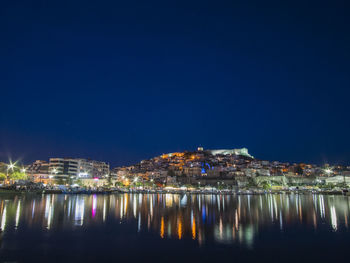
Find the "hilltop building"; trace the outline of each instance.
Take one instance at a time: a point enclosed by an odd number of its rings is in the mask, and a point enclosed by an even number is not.
[[[247,148],[242,148],[240,149],[225,149],[213,150],[209,150],[209,152],[213,155],[236,155],[245,156],[251,158],[255,158],[249,154]]]

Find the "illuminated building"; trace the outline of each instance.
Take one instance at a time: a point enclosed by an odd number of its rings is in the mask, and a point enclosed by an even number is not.
[[[78,173],[78,160],[70,158],[50,158],[49,165],[49,173],[56,177],[66,177],[64,178],[73,177],[77,177]]]

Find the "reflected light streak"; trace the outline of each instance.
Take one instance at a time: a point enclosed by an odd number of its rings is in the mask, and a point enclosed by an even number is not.
[[[103,222],[105,222],[106,216],[106,199],[104,196],[103,209]]]
[[[182,238],[182,224],[181,219],[179,219],[178,224],[178,239],[181,240]]]
[[[136,210],[137,207],[136,208],[137,205],[137,204],[135,196],[133,196],[133,213],[135,219],[136,217],[137,208]]]
[[[97,199],[96,195],[93,195],[92,200],[92,218],[94,218],[96,214]]]
[[[32,220],[34,218],[35,210],[35,200],[33,201],[32,212]]]
[[[321,218],[324,218],[325,217],[325,213],[324,200],[322,195],[320,196],[319,197],[320,212]]]
[[[85,199],[80,197],[77,201],[76,199],[75,216],[75,221],[76,225],[78,225],[82,226],[84,221],[85,205]]]
[[[120,203],[120,219],[123,219],[124,211],[124,204],[123,199]]]
[[[279,217],[280,221],[279,219],[280,223],[280,230],[283,230],[283,221],[282,216],[282,212],[280,209],[280,213]]]
[[[138,217],[138,232],[140,232],[141,228],[141,212],[139,212]]]
[[[219,230],[220,240],[224,239],[223,238],[223,227],[222,218],[220,217],[219,228]]]
[[[7,209],[7,205],[5,201],[4,211],[3,209],[3,211],[1,221],[1,230],[4,231],[5,231],[6,223]]]
[[[129,202],[128,197],[130,196],[125,194],[123,198],[124,198],[124,211],[123,215],[127,216],[126,215],[128,206],[128,200]]]
[[[49,225],[50,215],[51,217],[50,212],[50,206],[51,196],[49,195],[46,196],[45,205],[45,218],[47,222],[47,228],[49,228]]]
[[[337,228],[337,220],[336,211],[334,205],[332,205],[331,208],[331,223],[332,227],[336,232]]]
[[[18,205],[16,211],[15,227],[16,229],[18,228],[20,213],[21,204],[21,200],[19,200]]]
[[[195,240],[196,238],[196,224],[195,219],[193,215],[193,210],[191,210],[191,223],[192,235],[192,239]]]
[[[164,236],[164,217],[161,217],[161,222],[160,231],[160,235],[163,240]]]
[[[344,223],[346,228],[348,228],[348,219],[346,211],[344,211]]]

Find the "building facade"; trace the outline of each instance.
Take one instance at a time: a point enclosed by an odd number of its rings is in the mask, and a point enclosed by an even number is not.
[[[62,177],[75,179],[98,178],[105,178],[109,176],[110,172],[110,167],[108,163],[104,162],[87,159],[79,158],[50,158],[49,167],[49,175],[56,177]]]
[[[79,163],[78,159],[66,158],[50,158],[49,163],[49,172],[50,176],[68,178],[77,178],[79,169],[78,168]]]

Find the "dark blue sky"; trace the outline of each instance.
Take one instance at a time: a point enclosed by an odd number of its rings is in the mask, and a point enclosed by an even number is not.
[[[5,0],[0,2],[0,78],[1,82],[0,159],[6,161],[9,155],[27,162],[57,156],[89,157],[108,161],[113,165],[129,164],[166,152],[191,150],[201,145],[207,148],[228,148],[247,147],[252,155],[260,159],[290,161],[350,163],[349,117],[350,75],[350,10],[348,1],[115,1],[21,1]]]

